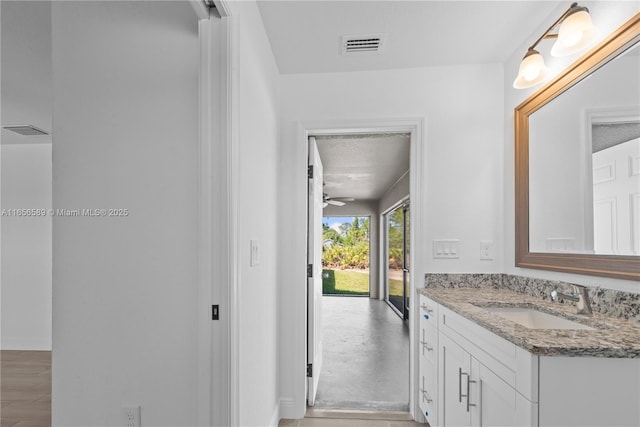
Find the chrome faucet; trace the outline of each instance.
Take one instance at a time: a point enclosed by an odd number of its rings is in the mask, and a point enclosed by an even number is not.
[[[570,284],[573,288],[574,293],[568,294],[562,293],[555,290],[551,292],[551,297],[553,301],[557,301],[559,298],[576,302],[577,310],[577,314],[583,314],[592,315],[592,309],[587,289],[585,286],[574,284]]]

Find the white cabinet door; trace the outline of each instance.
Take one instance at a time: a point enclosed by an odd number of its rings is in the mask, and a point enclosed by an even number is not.
[[[473,384],[469,382],[470,378],[471,358],[469,354],[445,335],[441,333],[439,337],[439,357],[441,362],[438,367],[441,371],[440,379],[441,383],[441,406],[442,410],[439,415],[439,419],[442,426],[453,427],[469,426],[471,422],[471,409],[470,402],[467,400]]]
[[[516,390],[508,384],[485,366],[474,359],[472,359],[473,371],[472,379],[476,381],[478,389],[477,398],[473,397],[471,403],[476,405],[474,408],[472,420],[472,425],[483,427],[496,427],[500,426],[511,427],[518,425],[517,419],[516,396]]]

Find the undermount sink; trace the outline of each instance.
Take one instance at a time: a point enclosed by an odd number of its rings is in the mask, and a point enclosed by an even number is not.
[[[560,317],[530,308],[522,307],[481,307],[487,311],[530,329],[558,329],[581,330],[593,330],[594,328]]]

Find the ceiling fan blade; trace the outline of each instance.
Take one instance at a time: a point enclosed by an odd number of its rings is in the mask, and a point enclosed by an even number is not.
[[[355,201],[355,198],[351,197],[338,197],[336,198],[332,198],[332,200],[337,201],[347,202],[351,202]]]
[[[325,201],[326,203],[337,206],[344,206],[345,204],[344,202],[331,199],[329,199]]]

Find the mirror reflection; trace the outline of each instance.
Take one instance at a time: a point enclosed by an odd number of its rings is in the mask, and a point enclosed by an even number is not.
[[[529,252],[594,254],[607,255],[640,255],[640,45],[636,44],[580,82],[529,116]]]

